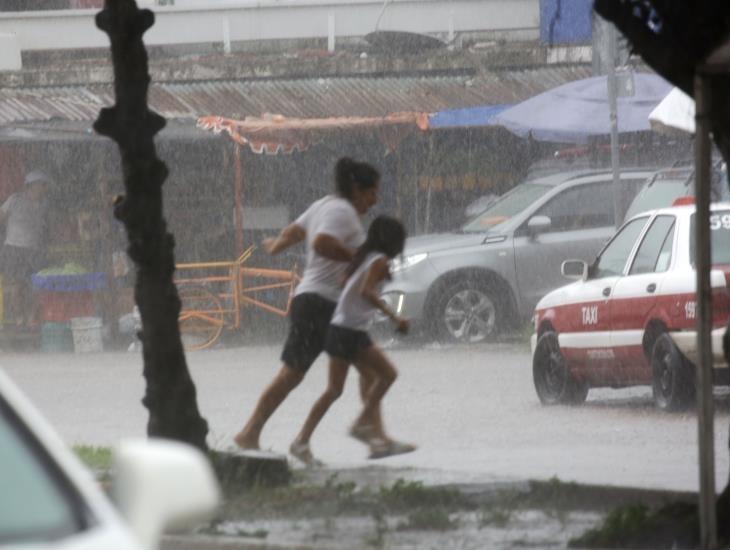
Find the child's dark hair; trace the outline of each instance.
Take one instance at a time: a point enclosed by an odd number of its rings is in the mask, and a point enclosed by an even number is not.
[[[335,169],[335,175],[336,189],[339,195],[347,199],[351,199],[355,186],[360,190],[366,190],[377,186],[380,179],[380,174],[377,169],[365,162],[359,162],[347,157],[342,157],[337,162]]]
[[[374,219],[369,227],[365,242],[358,248],[352,261],[345,272],[348,279],[362,264],[366,257],[371,252],[381,252],[391,259],[402,253],[404,247],[406,236],[406,230],[400,221],[390,216],[380,215]]]

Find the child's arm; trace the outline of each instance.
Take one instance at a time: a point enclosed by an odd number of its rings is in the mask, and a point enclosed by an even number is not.
[[[360,295],[369,303],[379,310],[395,323],[397,332],[407,333],[409,328],[409,321],[399,316],[389,308],[381,298],[376,290],[379,283],[388,277],[388,261],[384,258],[377,258],[370,267],[364,278],[360,288]]]

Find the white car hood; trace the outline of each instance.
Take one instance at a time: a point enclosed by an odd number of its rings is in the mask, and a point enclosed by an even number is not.
[[[430,234],[412,237],[406,240],[404,251],[404,256],[426,252],[434,252],[451,249],[478,245],[482,243],[486,237],[486,233],[441,233],[439,234]]]

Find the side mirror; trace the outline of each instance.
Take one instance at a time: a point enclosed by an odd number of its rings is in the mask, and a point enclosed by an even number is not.
[[[159,439],[125,441],[116,448],[114,454],[115,477],[113,487],[114,500],[133,532],[146,548],[157,548],[161,536],[166,529],[184,527],[210,516],[220,502],[219,486],[210,463],[203,453],[191,446],[183,443]]]
[[[530,235],[533,236],[545,232],[550,229],[551,225],[551,219],[546,216],[539,215],[531,217],[528,221],[527,226]]]
[[[565,278],[580,280],[586,280],[588,276],[588,265],[585,261],[579,260],[566,260],[561,265],[561,273]]]

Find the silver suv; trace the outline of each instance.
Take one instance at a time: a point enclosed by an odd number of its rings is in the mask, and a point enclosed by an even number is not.
[[[418,236],[408,239],[403,256],[392,264],[393,279],[384,288],[383,298],[397,311],[412,320],[415,329],[426,330],[432,337],[441,341],[481,342],[531,316],[539,299],[548,292],[564,284],[560,271],[561,262],[569,257],[591,261],[615,230],[612,176],[611,171],[584,171],[555,174],[530,180],[515,187],[456,232]],[[622,193],[629,202],[655,170],[643,169],[623,169],[619,179],[624,187]]]
[[[672,206],[675,200],[682,197],[693,197],[695,193],[695,175],[693,161],[677,163],[670,168],[657,171],[641,188],[627,210],[624,219],[627,220],[642,212]],[[717,159],[712,166],[710,182],[711,202],[730,202],[730,188],[728,184],[728,178],[727,167],[723,161]]]

